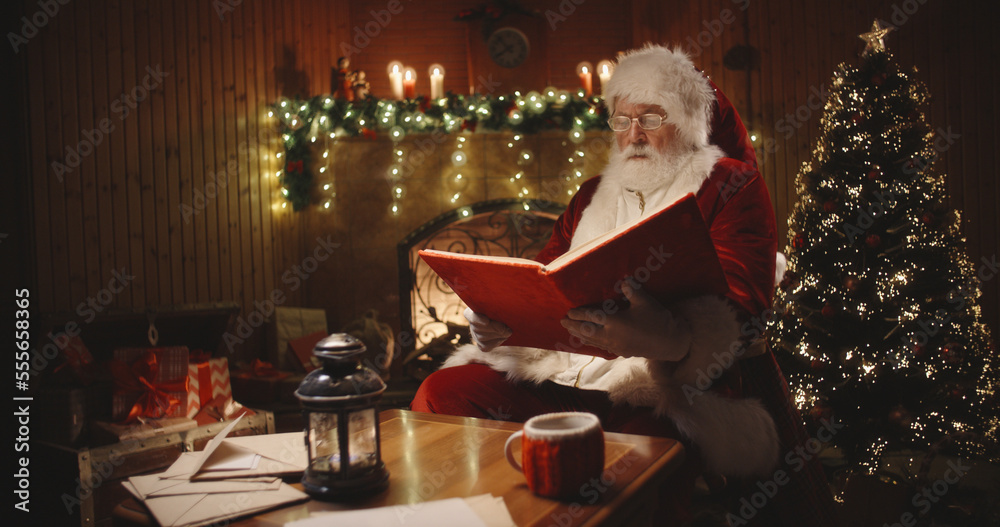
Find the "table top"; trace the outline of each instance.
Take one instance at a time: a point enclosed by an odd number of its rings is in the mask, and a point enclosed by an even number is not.
[[[504,455],[504,444],[510,435],[521,428],[522,424],[395,410],[380,413],[382,456],[390,475],[388,490],[348,504],[310,500],[237,521],[231,525],[248,526],[278,526],[291,521],[306,518],[313,512],[412,504],[434,500],[490,494],[502,497],[516,525],[594,525],[623,524],[639,509],[648,510],[656,504],[656,488],[684,461],[683,445],[671,439],[605,432],[605,471],[601,479],[583,488],[577,500],[555,500],[536,496],[528,489],[524,477],[509,465]]]

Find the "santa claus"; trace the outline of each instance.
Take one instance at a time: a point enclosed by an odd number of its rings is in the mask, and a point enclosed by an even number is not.
[[[461,347],[421,387],[411,407],[418,411],[520,421],[545,412],[584,410],[598,414],[606,431],[674,437],[685,443],[692,459],[674,480],[691,482],[701,471],[737,478],[769,477],[778,469],[783,450],[804,439],[783,378],[761,337],[762,320],[769,314],[775,269],[776,227],[770,199],[744,126],[727,100],[682,52],[659,46],[650,46],[622,55],[604,92],[615,142],[604,174],[586,181],[555,225],[552,238],[536,259],[546,262],[608,231],[622,228],[694,192],[730,286],[729,294],[681,299],[663,303],[627,283],[621,287],[629,307],[611,312],[587,305],[568,311],[562,323],[572,336],[618,356],[612,360],[571,353],[501,345],[511,332],[503,323],[467,310],[474,344]]]

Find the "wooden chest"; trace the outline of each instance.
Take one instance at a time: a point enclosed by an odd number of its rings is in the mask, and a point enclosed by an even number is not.
[[[38,442],[32,445],[32,465],[38,472],[33,473],[32,516],[47,525],[79,525],[83,527],[110,526],[113,509],[130,495],[120,483],[131,476],[162,471],[174,462],[183,451],[199,451],[229,423],[214,423],[185,431],[93,448],[75,449],[51,443]],[[228,436],[260,435],[274,433],[275,429],[273,413],[262,411],[253,416],[244,418]]]

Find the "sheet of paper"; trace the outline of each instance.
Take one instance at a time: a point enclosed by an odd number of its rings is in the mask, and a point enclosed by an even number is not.
[[[326,527],[332,525],[340,527],[383,527],[387,525],[394,525],[406,527],[513,527],[513,521],[502,523],[510,518],[501,498],[485,495],[473,498],[472,504],[483,513],[499,519],[500,523],[486,523],[466,499],[455,498],[412,504],[351,511],[341,511],[314,514],[309,518],[288,523],[285,527]],[[502,512],[497,509],[498,504]]]
[[[502,497],[495,497],[489,494],[484,494],[479,496],[469,497],[464,499],[469,506],[486,525],[488,527],[515,527],[515,524],[508,510]]]

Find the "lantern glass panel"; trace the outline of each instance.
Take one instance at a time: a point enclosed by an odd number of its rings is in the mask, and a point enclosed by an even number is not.
[[[352,468],[363,468],[373,466],[377,460],[375,408],[368,408],[351,412],[349,416],[349,448]]]
[[[340,450],[338,434],[338,415],[331,413],[313,412],[309,414],[310,420],[310,437],[309,444],[310,448],[311,468],[318,471],[327,472],[340,472]]]

